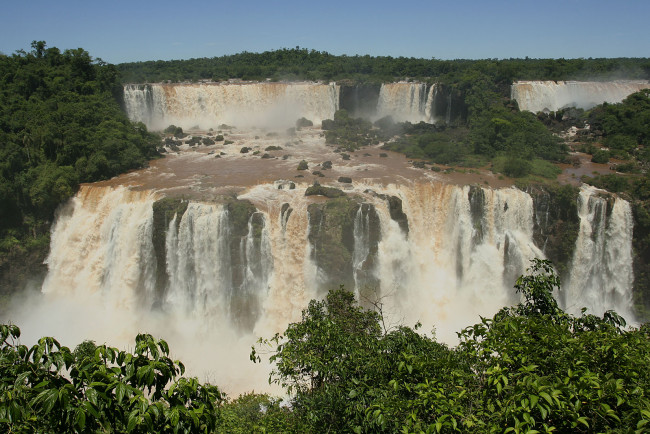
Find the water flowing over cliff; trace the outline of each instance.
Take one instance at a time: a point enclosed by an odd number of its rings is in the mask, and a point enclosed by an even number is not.
[[[439,122],[449,124],[453,118],[462,117],[462,102],[452,96],[451,91],[441,86],[410,82],[384,83],[380,86],[341,86],[333,84],[303,83],[230,83],[176,84],[129,84],[124,86],[124,101],[126,112],[131,120],[144,122],[149,129],[160,130],[172,124],[188,129],[198,126],[204,129],[215,128],[222,124],[244,127],[292,126],[298,118],[304,117],[318,124],[324,119],[332,119],[334,113],[339,107],[347,109],[351,114],[375,119],[391,115],[395,121],[424,122],[430,123]]]
[[[618,103],[634,92],[650,87],[650,82],[643,80],[633,81],[586,82],[572,81],[522,81],[514,83],[511,88],[511,98],[517,101],[520,109],[533,112],[546,111],[555,111],[569,107],[588,109],[605,102],[610,103]]]
[[[433,103],[435,92],[435,86],[430,86],[427,90],[427,85],[422,83],[398,82],[400,83],[386,83],[382,85],[380,90],[377,109],[377,113],[379,117],[388,116],[392,116],[394,120],[399,122],[408,121],[412,123],[416,123],[421,121],[428,122],[432,122],[433,120],[431,109]]]
[[[587,307],[591,313],[602,315],[605,310],[612,309],[626,318],[633,318],[631,311],[633,275],[632,235],[633,229],[633,219],[630,204],[625,200],[618,198],[608,200],[597,195],[594,187],[583,187],[578,200],[580,220],[580,227],[571,269],[566,288],[566,304],[570,311],[578,312],[581,307]]]
[[[512,289],[515,278],[525,271],[531,258],[545,256],[532,239],[536,208],[530,195],[515,188],[494,189],[429,182],[386,186],[363,183],[355,186],[343,197],[323,201],[304,196],[307,184],[284,190],[279,184],[259,184],[235,198],[223,197],[208,202],[165,198],[157,193],[126,188],[85,186],[60,212],[52,233],[52,246],[48,261],[49,272],[42,292],[62,305],[88,299],[107,312],[117,312],[129,320],[112,324],[109,334],[121,336],[144,327],[187,344],[204,338],[216,345],[229,344],[241,358],[250,346],[239,347],[242,337],[266,336],[297,320],[309,300],[344,282],[366,304],[381,300],[390,321],[412,324],[419,320],[428,328],[435,327],[440,339],[453,342],[455,331],[519,299]],[[606,200],[593,188],[582,188],[579,200],[580,227],[569,283],[560,302],[573,311],[585,306],[597,314],[612,308],[629,314],[632,281],[631,256],[632,223],[629,203],[621,199]],[[89,301],[83,307],[92,312]],[[49,314],[57,309],[52,302]]]
[[[131,120],[144,122],[149,129],[160,130],[172,124],[188,129],[198,126],[204,129],[215,128],[222,124],[253,127],[282,126],[292,126],[299,117],[305,117],[318,124],[324,119],[331,119],[338,108],[339,100],[339,87],[334,84],[302,83],[272,83],[222,83],[182,84],[132,84],[124,86],[124,103],[127,114]]]

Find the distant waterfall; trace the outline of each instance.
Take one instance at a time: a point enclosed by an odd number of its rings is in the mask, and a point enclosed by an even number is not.
[[[416,83],[400,82],[398,83],[386,83],[381,86],[378,103],[377,111],[378,117],[392,116],[395,121],[408,121],[414,123],[422,121],[429,122],[431,114],[427,112],[427,98],[429,95],[426,84],[422,83]]]
[[[592,187],[582,187],[579,197],[580,230],[577,241],[568,283],[566,287],[566,306],[570,311],[577,312],[583,307],[587,307],[590,313],[601,315],[605,310],[612,309],[627,318],[632,318],[631,311],[633,275],[632,237],[633,225],[632,211],[628,202],[619,198],[613,199],[613,204],[597,194],[598,190]]]
[[[150,84],[142,85],[132,84],[124,86],[124,101],[127,114],[131,120],[144,122],[149,129],[160,130],[172,124],[188,129],[199,127],[204,129],[215,128],[222,124],[244,127],[293,126],[298,118],[304,117],[318,124],[324,119],[332,119],[339,103],[339,87],[335,84],[303,83],[272,83],[230,83],[176,84]]]
[[[587,110],[605,102],[612,103],[618,103],[631,94],[646,88],[650,88],[650,82],[645,80],[637,80],[635,81],[585,82],[571,81],[521,81],[513,84],[511,90],[511,98],[517,101],[520,109],[533,112],[548,111],[556,111],[568,107],[575,107]]]

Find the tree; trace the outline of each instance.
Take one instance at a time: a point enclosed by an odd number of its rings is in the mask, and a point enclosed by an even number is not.
[[[21,331],[14,325],[0,325],[0,426],[8,432],[95,432],[99,431],[134,432],[213,432],[218,421],[218,407],[224,397],[215,385],[200,384],[195,378],[185,378],[183,364],[168,357],[169,349],[165,340],[158,340],[147,334],[141,334],[136,337],[134,353],[130,353],[88,341],[81,344],[72,352],[53,338],[46,337],[30,348],[17,343]]]
[[[290,325],[285,332],[266,343],[276,345],[271,357],[277,366],[270,378],[293,394],[292,410],[303,431],[318,432],[442,432],[496,433],[509,432],[644,432],[650,422],[650,374],[647,369],[650,358],[650,329],[646,326],[636,329],[625,329],[625,321],[613,311],[599,317],[585,313],[577,318],[562,311],[552,295],[561,285],[550,261],[535,259],[527,272],[516,281],[515,288],[522,296],[522,303],[501,309],[497,314],[461,331],[459,347],[451,349],[408,327],[403,326],[381,333],[379,314],[359,308],[352,295],[342,290],[333,291],[322,301],[313,300],[303,314],[301,322]],[[253,351],[253,360],[260,357]]]

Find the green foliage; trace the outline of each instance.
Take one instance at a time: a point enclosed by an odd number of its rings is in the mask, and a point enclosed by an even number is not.
[[[610,77],[647,78],[650,60],[629,58],[605,59],[526,59],[447,60],[363,55],[349,56],[345,55],[337,56],[326,52],[297,47],[257,53],[244,52],[237,54],[218,57],[182,60],[136,62],[117,65],[124,82],[144,83],[144,82],[213,80],[218,81],[234,78],[249,80],[263,80],[270,78],[275,81],[282,80],[350,80],[362,83],[377,83],[405,78],[421,79],[431,77],[442,77],[445,83],[455,83],[461,80],[468,82],[484,76],[500,86],[508,87],[513,80],[579,80],[591,79],[595,76],[606,78]]]
[[[559,161],[563,160],[566,154],[566,148],[532,113],[507,110],[502,104],[492,104],[477,113],[471,121],[472,128],[470,136],[476,153],[491,156],[499,154],[505,154],[514,158],[530,159],[537,157],[548,160]]]
[[[591,159],[591,162],[603,164],[605,164],[609,162],[609,152],[608,152],[604,150],[599,150],[595,152],[594,152]]]
[[[453,350],[407,327],[382,331],[382,314],[357,307],[353,294],[340,290],[330,292],[324,301],[311,301],[300,322],[293,324],[266,344],[276,346],[271,358],[277,366],[270,379],[293,393],[292,414],[305,432],[322,432],[324,428],[333,432],[462,432],[466,433],[539,432],[644,432],[650,422],[650,375],[646,367],[650,361],[650,334],[647,327],[625,329],[625,321],[614,312],[606,312],[602,318],[583,313],[580,317],[570,316],[560,309],[552,294],[559,289],[559,280],[548,260],[534,260],[528,273],[517,280],[515,288],[522,296],[522,302],[459,332],[461,343]],[[254,348],[251,358],[259,360]],[[381,302],[374,305],[381,313]]]
[[[354,151],[360,148],[374,143],[378,143],[376,132],[372,129],[372,125],[368,120],[361,118],[351,118],[346,110],[342,109],[336,111],[333,120],[325,119],[322,123],[322,128],[325,132],[326,143],[336,145],[340,148],[350,151]]]
[[[167,127],[164,131],[164,133],[169,134],[177,138],[184,138],[187,134],[184,133],[182,128],[176,126],[172,124]]]
[[[303,433],[305,429],[293,415],[290,409],[282,404],[282,400],[263,394],[246,393],[234,400],[226,403],[221,408],[219,423],[215,431],[220,432],[236,434],[263,433]]]
[[[169,349],[166,341],[154,339],[151,335],[141,334],[136,337],[134,352],[130,353],[88,341],[81,344],[72,352],[52,338],[42,338],[31,348],[16,343],[21,333],[15,325],[0,325],[0,426],[7,432],[175,432],[213,432],[219,419],[219,405],[223,399],[221,392],[214,386],[199,383],[195,378],[185,378],[183,364],[168,357]]]
[[[26,244],[26,238],[36,238],[49,231],[47,223],[52,219],[56,207],[75,193],[80,182],[89,182],[109,178],[127,170],[141,167],[150,159],[156,156],[158,138],[148,133],[144,125],[131,123],[122,111],[117,99],[122,97],[115,67],[93,59],[83,49],[67,50],[62,53],[56,48],[46,48],[44,41],[34,41],[31,52],[20,51],[11,56],[0,55],[0,239],[13,236]]]

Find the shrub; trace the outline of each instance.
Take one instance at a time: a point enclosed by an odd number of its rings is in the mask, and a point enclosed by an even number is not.
[[[591,162],[596,163],[605,164],[609,162],[609,153],[606,151],[602,150],[598,150],[592,155]]]

